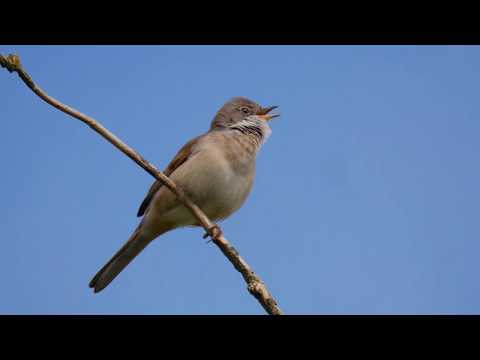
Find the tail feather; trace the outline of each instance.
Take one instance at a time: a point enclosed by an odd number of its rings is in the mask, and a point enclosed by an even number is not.
[[[152,239],[149,237],[145,237],[142,233],[140,225],[131,236],[129,239],[107,263],[102,267],[89,283],[89,287],[94,289],[95,294],[96,293],[102,290],[111,283],[126,266],[149,244]]]

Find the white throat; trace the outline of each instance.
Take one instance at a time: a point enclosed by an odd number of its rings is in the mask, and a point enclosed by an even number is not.
[[[261,134],[259,146],[266,142],[270,135],[272,131],[270,127],[266,121],[259,118],[255,116],[249,116],[241,121],[230,127],[233,129],[237,129],[245,133],[252,132],[251,129],[258,129]]]

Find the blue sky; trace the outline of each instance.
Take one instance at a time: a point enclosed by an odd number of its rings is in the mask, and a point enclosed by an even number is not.
[[[256,181],[251,195],[242,209],[221,225],[226,236],[262,278],[287,314],[468,314],[480,312],[480,262],[479,196],[480,110],[478,97],[480,80],[480,48],[476,46],[48,46],[0,46],[0,54],[17,52],[34,80],[52,96],[92,116],[162,170],[185,141],[207,130],[213,115],[232,96],[246,96],[264,105],[279,105],[282,116],[271,123],[273,133],[258,155]],[[18,78],[4,70],[0,74],[1,162],[3,166],[0,213],[2,229],[0,259],[0,314],[264,314],[263,309],[246,290],[244,281],[214,245],[204,243],[201,229],[181,229],[157,239],[105,290],[95,296],[87,286],[92,276],[116,252],[137,225],[136,210],[154,179],[86,126],[39,100]]]

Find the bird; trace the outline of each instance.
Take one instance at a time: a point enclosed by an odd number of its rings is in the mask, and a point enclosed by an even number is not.
[[[176,185],[181,187],[185,193],[212,221],[216,222],[226,219],[238,210],[244,203],[252,189],[255,172],[255,162],[258,151],[271,134],[270,120],[281,115],[269,113],[279,106],[262,107],[257,103],[244,97],[234,97],[225,103],[216,113],[207,132],[190,140],[182,147],[164,170],[164,174],[170,178]],[[137,216],[142,218],[140,222],[127,241],[97,273],[88,285],[97,294],[111,283],[130,262],[156,238],[174,229],[190,226],[200,226],[197,220],[166,186],[157,180],[151,186],[139,208]]]

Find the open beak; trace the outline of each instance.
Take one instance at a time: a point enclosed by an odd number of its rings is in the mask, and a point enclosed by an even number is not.
[[[269,114],[269,112],[279,107],[277,106],[270,106],[272,107],[263,108],[259,111],[258,111],[256,115],[260,118],[266,121],[268,121],[276,117],[278,117],[281,115],[277,114]]]

